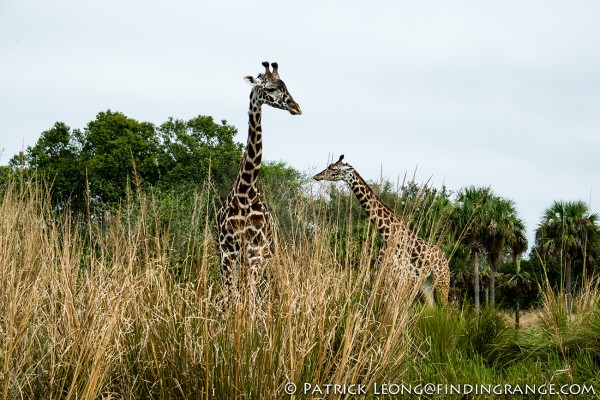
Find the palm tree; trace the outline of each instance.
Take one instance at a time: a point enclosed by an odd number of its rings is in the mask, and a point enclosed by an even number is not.
[[[479,267],[479,256],[483,250],[483,235],[485,226],[484,219],[484,206],[487,198],[491,192],[489,188],[470,186],[460,191],[457,196],[451,219],[457,233],[459,244],[463,244],[468,248],[470,253],[473,258],[473,272],[475,309],[478,316],[480,312],[480,290]]]
[[[501,257],[512,243],[516,246],[523,243],[517,243],[525,237],[525,227],[523,221],[517,217],[516,209],[513,201],[491,194],[487,198],[483,208],[483,220],[485,227],[483,238],[483,245],[487,254],[490,266],[490,288],[489,286],[490,305],[494,307],[495,301],[495,273],[499,264]],[[525,248],[527,243],[525,238]]]
[[[555,201],[550,207],[546,209],[536,232],[536,244],[542,253],[558,259],[565,265],[565,278],[564,282],[567,312],[569,315],[571,310],[572,286],[572,270],[575,263],[580,260],[584,272],[587,259],[594,247],[589,245],[595,243],[600,233],[598,225],[598,215],[590,212],[588,205],[582,201],[567,202],[561,201]]]
[[[524,224],[522,220],[518,220],[522,228],[523,229],[516,229],[513,235],[509,238],[508,245],[510,248],[515,266],[515,274],[505,282],[506,287],[511,288],[515,297],[515,329],[519,329],[520,315],[520,297],[523,292],[530,289],[533,283],[531,275],[528,272],[522,273],[520,267],[520,259],[522,255],[528,248],[528,242],[525,233]]]

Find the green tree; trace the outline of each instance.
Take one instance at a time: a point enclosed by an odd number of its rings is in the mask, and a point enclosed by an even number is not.
[[[3,196],[13,173],[13,169],[9,166],[0,166],[0,197]]]
[[[449,237],[446,233],[449,228],[448,224],[453,207],[449,198],[451,194],[444,185],[440,190],[429,185],[418,185],[413,180],[403,185],[400,197],[395,192],[396,198],[392,204],[395,204],[395,209],[398,214],[406,218],[410,225],[411,229],[421,237],[432,243],[436,243],[439,245],[450,245],[453,243],[445,243]]]
[[[532,276],[527,272],[521,272],[521,257],[528,247],[528,242],[525,233],[524,225],[522,221],[518,220],[518,224],[520,224],[513,232],[508,239],[508,245],[512,255],[515,271],[513,275],[505,282],[505,286],[510,289],[513,295],[514,301],[515,329],[519,329],[520,313],[520,303],[522,295],[528,290],[530,289],[533,284]]]
[[[483,239],[482,243],[487,254],[490,266],[490,305],[495,306],[495,274],[497,270],[502,256],[510,245],[517,247],[525,236],[525,227],[523,221],[517,216],[517,212],[513,201],[490,193],[484,202],[482,223],[484,221]]]
[[[485,209],[484,205],[490,193],[490,189],[480,187],[470,186],[458,192],[451,218],[458,244],[465,246],[472,257],[473,263],[473,275],[474,295],[475,309],[478,316],[480,313],[480,285],[479,256],[484,250],[483,243],[484,233],[486,225]]]
[[[62,122],[56,122],[52,128],[43,132],[34,146],[27,148],[25,159],[26,165],[31,171],[36,173],[43,179],[50,183],[51,187],[52,205],[62,209],[69,203],[74,210],[80,209],[84,203],[84,177],[80,165],[80,153],[79,144],[73,135],[70,128]],[[15,158],[13,165],[20,161]]]
[[[114,204],[124,197],[129,186],[138,179],[141,186],[145,187],[155,184],[161,175],[160,156],[160,143],[153,124],[146,122],[139,122],[120,113],[109,110],[98,114],[95,120],[89,123],[83,132],[75,132],[81,144],[81,154],[82,166],[89,184],[91,200],[95,203]]]
[[[561,201],[556,201],[546,210],[536,231],[536,245],[541,253],[550,257],[560,260],[560,265],[564,265],[564,284],[567,313],[571,313],[572,283],[573,266],[580,265],[584,271],[588,262],[597,249],[598,238],[600,234],[598,224],[598,215],[590,211],[588,205],[582,201],[567,202]]]
[[[199,116],[187,121],[170,119],[157,129],[152,123],[135,121],[121,113],[109,111],[101,112],[82,130],[73,130],[60,121],[50,129],[42,133],[35,145],[11,158],[8,166],[2,169],[2,180],[7,181],[10,174],[18,173],[21,178],[39,177],[50,183],[53,205],[61,210],[69,203],[71,210],[85,210],[89,199],[93,205],[113,205],[124,197],[131,185],[139,184],[142,189],[154,188],[153,195],[163,194],[168,198],[173,194],[193,196],[194,192],[205,191],[210,199],[214,199],[214,194],[222,198],[226,196],[236,175],[241,155],[241,145],[233,140],[237,130],[223,121],[217,125],[210,116]],[[212,183],[210,189],[203,185],[208,181]]]
[[[234,137],[237,132],[236,128],[230,125],[224,120],[219,124],[215,123],[211,116],[198,116],[188,121],[177,120],[171,118],[158,128],[164,150],[161,154],[161,164],[164,168],[165,172],[160,180],[160,187],[183,189],[197,188],[210,178],[218,195],[222,199],[226,197],[236,176],[242,152],[242,145],[234,141]]]
[[[305,200],[303,189],[308,182],[309,178],[305,176],[299,171],[282,161],[268,161],[263,163],[259,177],[259,186],[261,193],[267,204],[270,212],[275,218],[279,226],[284,233],[292,233],[298,221],[305,217],[301,214],[305,211],[301,205]]]

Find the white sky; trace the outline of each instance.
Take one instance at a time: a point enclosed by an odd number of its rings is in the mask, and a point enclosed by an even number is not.
[[[248,87],[242,76],[262,72],[261,61],[278,61],[281,75],[305,114],[298,116],[267,108],[263,117],[265,160],[282,160],[299,170],[316,172],[327,164],[328,157],[342,154],[367,180],[378,180],[381,171],[391,181],[417,170],[417,180],[456,190],[468,185],[491,186],[497,194],[514,200],[527,225],[530,239],[544,209],[555,200],[582,200],[590,202],[592,210],[600,213],[600,2],[596,1],[318,1],[145,1],[0,0],[0,141],[0,165],[24,147],[35,144],[41,132],[60,120],[73,128],[82,128],[102,110],[119,111],[132,118],[159,124],[172,117],[186,120],[200,114],[226,120],[239,128],[238,141],[246,143]]]

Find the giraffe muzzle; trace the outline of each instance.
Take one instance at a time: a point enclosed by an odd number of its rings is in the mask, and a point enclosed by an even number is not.
[[[289,112],[293,115],[301,115],[302,113],[302,111],[300,107],[297,103],[293,102],[289,102],[288,104],[288,108]]]

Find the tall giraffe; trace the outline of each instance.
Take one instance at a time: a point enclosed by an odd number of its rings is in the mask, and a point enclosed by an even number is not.
[[[219,210],[216,218],[222,280],[225,291],[229,292],[234,285],[234,280],[240,273],[249,274],[255,283],[260,275],[263,263],[271,254],[272,219],[266,207],[261,201],[260,194],[256,184],[261,165],[262,149],[261,106],[265,104],[288,111],[294,116],[302,113],[300,107],[294,100],[278,75],[278,63],[272,63],[270,71],[268,62],[263,62],[266,71],[256,77],[248,76],[244,78],[253,88],[250,94],[248,140],[240,164],[236,180],[225,202]]]
[[[444,253],[439,247],[428,243],[411,231],[407,222],[386,205],[373,191],[365,181],[352,166],[343,162],[343,154],[337,162],[332,163],[324,170],[313,177],[316,181],[345,181],[349,186],[372,222],[382,237],[382,244],[379,256],[380,261],[390,256],[393,267],[398,268],[416,281],[421,282],[421,290],[430,305],[434,303],[434,290],[436,290],[441,301],[446,304],[448,298],[450,275],[448,262]],[[429,277],[433,278],[433,287],[429,281]]]

